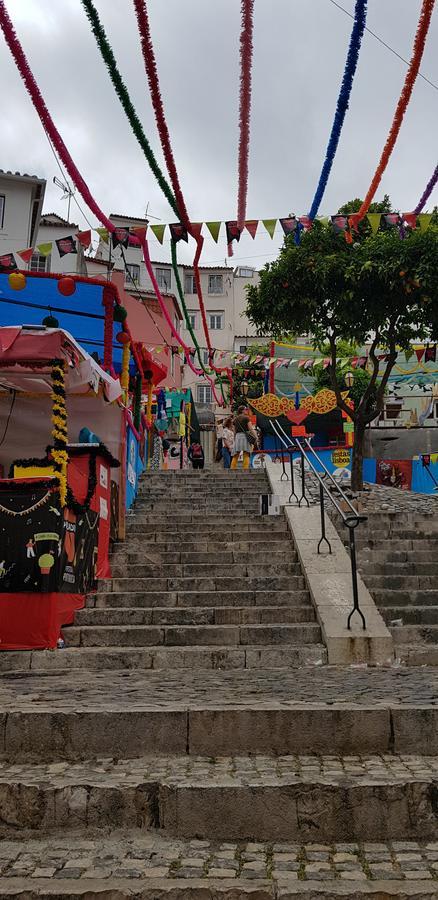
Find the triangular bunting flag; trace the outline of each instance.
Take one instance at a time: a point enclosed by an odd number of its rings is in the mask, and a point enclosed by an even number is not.
[[[418,217],[421,231],[426,231],[430,224],[431,218],[432,218],[432,214],[426,213],[421,213]]]
[[[140,241],[144,241],[146,236],[147,230],[147,226],[135,226],[130,229],[131,233],[138,237]]]
[[[81,245],[86,249],[90,246],[91,242],[91,230],[81,232],[77,232],[75,236],[78,240]]]
[[[425,352],[425,356],[424,361],[427,362],[435,362],[436,360],[436,356],[437,348],[436,344],[430,346],[428,345]]]
[[[272,240],[274,235],[277,219],[264,219],[266,220],[262,220],[263,224],[265,227]]]
[[[405,359],[407,363],[411,358],[413,356],[413,352],[414,352],[412,348],[408,348],[410,349],[405,350]]]
[[[191,223],[191,230],[195,239],[199,238],[201,236],[202,226],[203,222],[199,223]]]
[[[226,221],[225,223],[227,239],[228,251],[228,255],[231,256],[233,255],[233,248],[232,244],[233,240],[240,241],[241,230],[238,226],[236,221]]]
[[[423,347],[421,348],[417,348],[415,349],[415,353],[417,357],[418,363],[420,363],[423,357],[425,350],[425,348]]]
[[[182,240],[188,243],[188,233],[186,227],[181,223],[174,223],[169,225],[172,240],[176,243]]]
[[[370,224],[373,234],[376,234],[380,226],[381,218],[381,213],[368,213],[367,218]]]
[[[120,245],[127,249],[129,242],[129,229],[125,227],[117,227],[112,233],[112,243],[113,249]]]
[[[164,235],[166,226],[165,224],[160,224],[156,225],[152,225],[150,226],[151,230],[154,234],[160,244],[163,244]]]
[[[99,235],[102,241],[107,244],[109,243],[109,233],[107,229],[103,227],[100,227],[95,229],[96,231]]]
[[[30,248],[19,251],[17,251],[17,253],[24,262],[28,263],[30,260],[34,252],[33,248]]]
[[[256,235],[259,222],[259,220],[251,220],[245,222],[245,226],[247,230],[253,239],[254,239]]]
[[[411,229],[415,229],[416,227],[417,221],[417,217],[415,213],[414,212],[410,212],[408,213],[403,213],[403,214],[402,218]]]
[[[219,222],[206,222],[205,224],[214,240],[217,244],[220,231],[221,224],[220,220]]]
[[[295,216],[286,218],[282,218],[279,220],[284,233],[286,236],[296,231],[297,225],[297,220]]]
[[[313,224],[311,219],[307,216],[301,216],[300,218],[299,216],[299,221],[304,228],[305,232],[311,229]]]
[[[14,271],[17,267],[15,259],[13,253],[8,253],[0,256],[0,272],[8,272]]]
[[[52,252],[53,242],[47,242],[37,245],[37,249],[40,254],[41,255],[47,257]]]
[[[71,253],[77,254],[77,250],[76,243],[74,237],[70,235],[55,241],[58,249],[59,255],[62,259],[62,257]]]

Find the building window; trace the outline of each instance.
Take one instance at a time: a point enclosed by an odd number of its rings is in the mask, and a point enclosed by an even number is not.
[[[210,385],[197,385],[197,399],[199,403],[203,403],[208,404],[212,403],[212,389]]]
[[[219,313],[210,313],[209,316],[210,323],[209,326],[211,330],[219,330],[223,329],[223,312]]]
[[[208,284],[208,294],[223,294],[223,276],[220,274],[210,274]]]
[[[156,271],[156,278],[159,288],[167,292],[171,290],[171,269],[157,268]]]
[[[138,285],[140,282],[140,265],[136,264],[126,264],[126,280],[128,284],[133,284]]]
[[[209,365],[210,360],[209,357],[209,351],[205,349],[201,350],[203,360],[203,364],[205,365]]]
[[[197,295],[196,284],[195,279],[193,274],[185,274],[185,281],[184,290],[186,294],[190,294]]]
[[[238,275],[239,277],[252,278],[254,273],[252,268],[239,267],[238,271]]]
[[[240,345],[239,350],[240,353],[243,354],[247,352],[247,346],[245,345]]]
[[[29,267],[29,270],[35,272],[50,272],[50,254],[47,256],[37,253],[36,253],[31,256]]]
[[[0,229],[3,228],[4,224],[4,219],[5,201],[5,197],[4,195],[0,195]]]
[[[197,329],[197,316],[196,311],[190,311],[189,309],[188,314],[188,320],[192,329],[195,330]]]

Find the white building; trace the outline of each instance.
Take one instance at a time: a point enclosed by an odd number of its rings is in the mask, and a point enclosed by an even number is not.
[[[43,213],[39,224],[34,253],[30,261],[28,269],[32,271],[87,275],[87,269],[84,256],[84,251],[80,243],[76,240],[77,251],[76,255],[71,253],[61,256],[56,245],[56,241],[62,238],[75,235],[80,229],[78,225],[70,222],[55,213]],[[50,254],[46,256],[38,252],[37,245],[52,242],[52,249]]]
[[[29,175],[0,170],[0,255],[25,249],[35,246],[45,192],[46,183],[44,179]],[[19,257],[15,260],[20,267],[24,266]]]

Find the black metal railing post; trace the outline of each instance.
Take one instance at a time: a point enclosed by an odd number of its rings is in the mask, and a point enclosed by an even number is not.
[[[348,629],[351,629],[351,619],[355,612],[359,614],[362,620],[363,628],[365,630],[366,626],[365,618],[360,608],[359,603],[357,577],[357,564],[356,555],[355,532],[359,519],[354,523],[348,524],[348,520],[346,523],[349,530],[349,544],[351,565],[353,596],[353,608],[350,613],[347,620],[347,625]]]
[[[304,500],[309,508],[309,502],[306,496],[305,479],[305,460],[303,452],[300,452],[301,464],[301,487],[302,493],[297,506],[301,507],[301,504]],[[300,450],[301,450],[299,442],[296,443]]]
[[[353,596],[353,608],[348,616],[347,627],[351,629],[351,619],[355,612],[360,615],[364,629],[366,629],[366,621],[359,604],[357,573],[357,564],[355,538],[355,529],[361,522],[366,520],[366,516],[359,513],[311,445],[308,437],[304,441],[305,446],[297,439],[293,439],[293,444],[281,425],[277,425],[270,420],[270,424],[275,435],[289,454],[290,458],[292,492],[289,498],[289,503],[294,496],[300,507],[303,500],[310,505],[306,496],[305,481],[305,461],[319,484],[319,494],[321,521],[321,538],[318,544],[318,554],[323,540],[327,543],[331,554],[331,546],[326,536],[325,529],[325,511],[324,492],[335,508],[343,523],[349,530],[349,542]],[[295,492],[294,486],[293,453],[299,451],[301,463],[301,472],[302,494],[299,500]],[[332,483],[331,491],[325,482],[325,478]],[[339,495],[337,500],[334,495],[334,491]],[[338,502],[340,496],[342,502]]]
[[[299,499],[295,491],[294,479],[293,456],[293,449],[289,451],[290,465],[290,473],[291,487],[292,489],[289,498],[288,502],[291,503],[294,497],[298,504]]]
[[[329,541],[326,536],[325,527],[325,519],[324,496],[324,489],[321,481],[319,484],[320,509],[321,521],[321,538],[318,544],[317,549],[318,555],[320,552],[320,545],[325,541],[328,546],[330,555],[332,552],[331,545]]]
[[[289,479],[286,471],[285,464],[284,455],[284,451],[281,451],[282,472],[281,476],[280,477],[280,482],[282,482],[284,478],[287,482]]]

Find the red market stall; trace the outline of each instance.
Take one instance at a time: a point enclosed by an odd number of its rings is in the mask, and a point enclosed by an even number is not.
[[[86,594],[95,587],[97,577],[107,577],[110,573],[108,556],[112,505],[111,474],[119,466],[125,409],[119,402],[122,393],[119,381],[108,375],[68,333],[58,328],[16,326],[0,329],[0,584],[0,650],[56,647],[61,625],[71,623],[75,610],[84,605]]]

